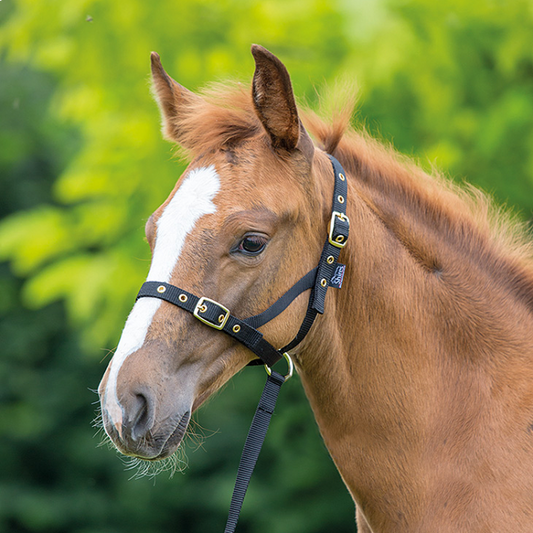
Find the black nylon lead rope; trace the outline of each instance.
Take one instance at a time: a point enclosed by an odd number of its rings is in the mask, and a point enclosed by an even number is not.
[[[270,376],[269,375],[250,427],[242,453],[230,506],[227,522],[225,528],[224,533],[234,533],[248,486],[266,435],[281,386],[284,382],[285,378],[273,370]]]

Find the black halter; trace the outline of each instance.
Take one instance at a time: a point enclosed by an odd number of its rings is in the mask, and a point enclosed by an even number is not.
[[[334,171],[335,179],[331,219],[327,236],[318,265],[304,276],[280,298],[266,310],[260,314],[244,319],[237,318],[223,305],[206,297],[199,297],[168,283],[153,281],[144,282],[136,298],[151,297],[162,299],[192,314],[196,318],[208,326],[226,333],[240,342],[255,354],[259,359],[253,360],[250,364],[265,364],[268,375],[267,382],[254,417],[245,445],[238,472],[225,533],[232,533],[235,529],[248,484],[266,433],[281,385],[292,375],[292,362],[288,353],[302,341],[309,331],[317,315],[324,312],[325,298],[328,287],[341,288],[345,266],[337,262],[340,252],[347,242],[349,231],[349,220],[346,214],[347,186],[346,175],[341,165],[333,156],[329,155]],[[298,332],[293,340],[281,349],[277,349],[269,343],[257,329],[273,319],[283,312],[298,295],[311,288],[307,312]],[[284,377],[270,368],[284,356],[289,365],[289,373]]]

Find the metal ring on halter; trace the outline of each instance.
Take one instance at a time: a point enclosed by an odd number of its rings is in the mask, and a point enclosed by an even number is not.
[[[291,378],[293,374],[293,371],[294,367],[293,362],[290,356],[287,352],[286,352],[282,354],[285,359],[286,359],[288,366],[288,373],[284,376],[285,380],[287,380]],[[264,366],[267,373],[270,377],[272,370],[269,366],[265,364]]]

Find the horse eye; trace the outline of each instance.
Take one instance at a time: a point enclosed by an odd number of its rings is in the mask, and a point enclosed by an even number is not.
[[[247,235],[241,240],[239,247],[239,251],[247,254],[256,255],[260,254],[266,246],[267,242],[267,238],[257,235]]]

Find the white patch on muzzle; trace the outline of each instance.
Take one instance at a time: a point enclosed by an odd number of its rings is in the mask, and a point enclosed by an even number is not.
[[[202,216],[216,212],[216,207],[213,201],[220,187],[220,180],[214,166],[191,170],[157,221],[156,241],[150,270],[146,281],[170,282],[172,273],[179,259],[186,237],[193,229],[196,223]],[[161,300],[152,298],[143,298],[136,302],[126,322],[119,344],[112,360],[105,393],[104,407],[114,426],[121,433],[123,414],[117,394],[117,381],[120,370],[128,356],[140,349],[143,345],[149,328],[154,316],[161,304]]]

